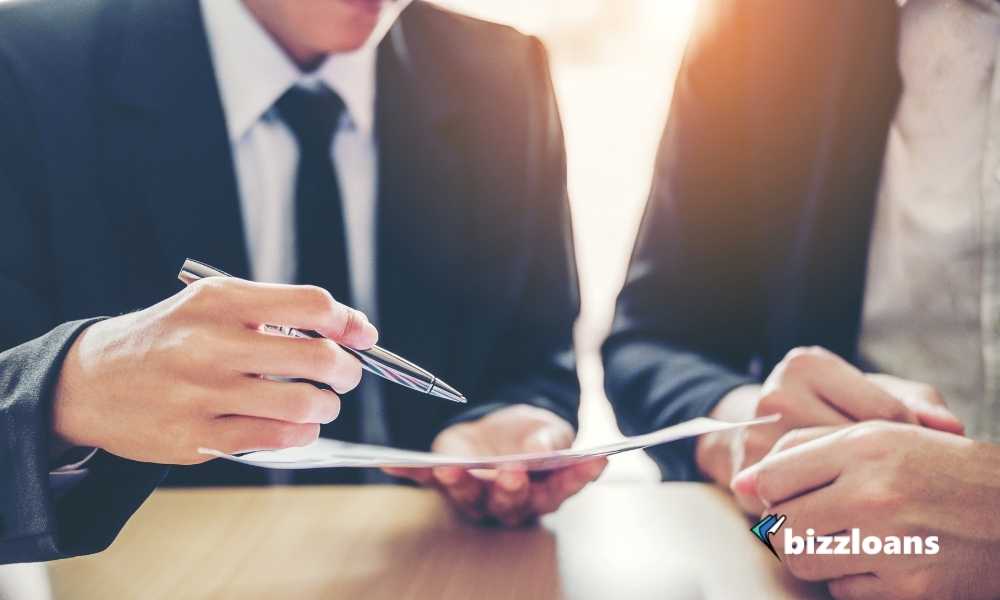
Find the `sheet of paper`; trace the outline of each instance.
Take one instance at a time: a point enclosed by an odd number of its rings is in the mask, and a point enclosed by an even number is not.
[[[199,448],[200,453],[255,466],[278,469],[297,469],[351,467],[363,468],[456,466],[474,469],[492,469],[515,468],[536,471],[550,470],[589,459],[653,446],[709,433],[757,425],[777,421],[780,414],[749,421],[734,423],[705,418],[699,418],[643,435],[629,437],[617,442],[583,448],[574,448],[542,453],[489,456],[453,456],[435,453],[410,451],[380,446],[350,443],[324,438],[304,447],[272,451],[260,451],[234,456],[213,449]]]

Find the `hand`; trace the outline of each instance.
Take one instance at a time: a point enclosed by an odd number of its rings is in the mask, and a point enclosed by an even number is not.
[[[484,470],[467,470],[451,467],[440,467],[432,469],[384,469],[391,475],[408,478],[421,484],[438,487],[461,514],[475,521],[494,519],[508,526],[519,526],[540,515],[555,511],[562,503],[600,475],[607,463],[606,459],[600,458],[531,476],[522,469]],[[441,453],[465,456],[485,456],[549,451],[570,447],[574,437],[573,429],[567,422],[549,411],[526,405],[517,405],[498,410],[475,421],[457,424],[442,431],[434,440],[431,450]]]
[[[354,388],[361,378],[361,364],[333,341],[361,349],[373,346],[379,334],[362,313],[335,302],[325,290],[310,286],[260,284],[233,278],[207,278],[149,308],[96,323],[84,331],[70,348],[61,372],[53,403],[53,427],[58,441],[77,446],[98,447],[128,459],[169,464],[191,464],[209,460],[196,449],[209,446],[229,453],[304,445],[317,438],[320,424],[334,420],[341,409],[338,395],[307,383],[271,381],[261,374],[322,381],[341,393]],[[261,332],[262,324],[277,324],[316,330],[331,339],[297,339]]]
[[[797,578],[812,581],[827,581],[831,594],[837,598],[996,598],[1000,593],[1000,573],[994,566],[1000,550],[1000,519],[997,502],[1000,497],[1000,447],[921,427],[882,422],[868,422],[829,433],[819,430],[779,443],[781,448],[734,478],[732,488],[739,497],[751,497],[769,507],[767,512],[788,516],[783,527],[802,537],[810,527],[819,535],[839,534],[857,528],[861,537],[938,536],[939,553],[932,555],[863,554],[847,556],[785,554],[782,561]],[[781,530],[772,541],[779,554],[785,549]]]
[[[700,437],[696,446],[696,459],[702,472],[714,480],[728,485],[733,474],[758,462],[784,434],[795,429],[818,426],[839,427],[866,420],[884,420],[923,425],[951,433],[962,433],[964,429],[960,421],[948,411],[941,396],[929,386],[884,375],[866,375],[835,354],[820,348],[800,348],[792,351],[777,365],[763,385],[737,388],[723,399],[712,413],[713,417],[725,420],[744,420],[779,413],[783,416],[780,421],[733,432],[721,432]],[[741,505],[749,513],[758,514],[763,507],[751,499]]]

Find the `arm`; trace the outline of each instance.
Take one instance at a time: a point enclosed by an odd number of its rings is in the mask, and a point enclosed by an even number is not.
[[[740,118],[742,67],[734,32],[703,25],[694,32],[678,76],[668,122],[657,156],[655,177],[624,287],[618,299],[612,332],[602,349],[606,390],[625,434],[640,433],[710,413],[721,398],[736,387],[756,381],[747,371],[761,344],[766,313],[762,285],[764,256],[757,240],[759,223],[735,204],[731,185],[746,167],[737,149],[743,142],[746,127]],[[669,479],[697,479],[700,475],[694,463],[694,440],[665,445],[651,452]],[[703,10],[702,21],[707,21],[709,10]]]
[[[87,475],[63,494],[54,494],[49,473],[50,446],[53,440],[51,422],[51,401],[65,354],[77,336],[91,321],[64,323],[43,336],[0,353],[0,426],[6,433],[0,456],[0,563],[43,561],[100,551],[109,545],[123,524],[145,499],[166,472],[166,467],[129,461],[101,452],[87,463]]]

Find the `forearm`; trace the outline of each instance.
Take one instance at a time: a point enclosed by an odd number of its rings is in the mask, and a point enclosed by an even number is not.
[[[77,335],[94,320],[65,323],[45,335],[0,353],[0,422],[7,433],[0,448],[0,563],[47,560],[100,550],[113,539],[121,525],[149,493],[165,472],[165,467],[135,463],[123,468],[125,461],[108,456],[88,467],[88,474],[65,493],[55,494],[50,477],[51,402],[62,361]]]
[[[756,383],[752,377],[738,373],[700,354],[675,348],[659,340],[638,338],[623,332],[611,336],[604,346],[605,388],[609,399],[614,407],[620,428],[628,435],[643,433],[699,417],[709,416],[722,399],[735,388]],[[683,440],[651,450],[650,454],[660,466],[665,478],[677,480],[697,480],[703,477],[695,462],[695,440]]]

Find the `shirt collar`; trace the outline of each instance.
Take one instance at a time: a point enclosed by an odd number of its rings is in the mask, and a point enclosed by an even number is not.
[[[200,0],[230,141],[239,141],[262,117],[266,116],[283,93],[296,84],[311,86],[325,84],[342,98],[352,124],[363,134],[370,135],[374,125],[377,47],[409,0],[390,3],[383,9],[379,24],[363,47],[353,52],[332,54],[313,72],[304,74],[256,20],[240,0]]]

